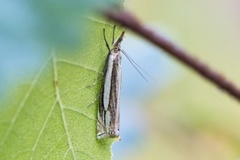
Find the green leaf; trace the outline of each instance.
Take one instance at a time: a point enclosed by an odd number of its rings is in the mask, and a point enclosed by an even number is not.
[[[111,159],[111,146],[114,141],[113,139],[105,139],[101,141],[97,139],[97,121],[98,99],[102,78],[102,72],[108,51],[103,38],[103,28],[105,28],[108,41],[111,43],[113,26],[103,19],[94,20],[94,18],[84,18],[87,28],[84,42],[82,42],[77,52],[73,54],[62,53],[56,49],[50,55],[35,75],[33,79],[29,78],[25,79],[24,83],[20,83],[1,103],[0,112],[0,159],[93,159]],[[120,34],[122,28],[117,28],[116,37]]]

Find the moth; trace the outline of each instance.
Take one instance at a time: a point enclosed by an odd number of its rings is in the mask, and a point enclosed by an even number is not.
[[[103,78],[100,96],[100,99],[98,111],[97,137],[98,139],[107,138],[105,137],[115,138],[119,138],[120,132],[120,101],[121,79],[121,59],[122,57],[121,52],[121,48],[120,46],[122,41],[125,34],[124,30],[118,38],[117,38],[115,42],[114,41],[114,35],[116,26],[114,26],[113,30],[113,34],[112,47],[110,48],[106,39],[105,33],[105,29],[103,29],[104,40],[109,51],[105,64],[105,66],[103,70]]]

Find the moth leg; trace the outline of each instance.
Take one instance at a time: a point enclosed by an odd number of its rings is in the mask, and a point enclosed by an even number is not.
[[[99,84],[102,80],[102,77],[99,76],[97,79],[97,80],[94,81],[91,85],[87,85],[86,88],[90,89],[90,88],[95,86]],[[100,93],[97,94],[97,95],[91,103],[86,106],[89,107],[93,105],[93,103],[94,105],[96,101],[100,99]]]
[[[95,104],[95,102],[99,100],[100,94],[98,94],[96,98],[95,96],[95,98],[89,105],[88,103],[87,107],[93,106],[91,105]]]
[[[108,48],[109,52],[111,51],[108,43],[106,39],[105,27],[103,30],[103,35],[106,46]]]
[[[95,86],[100,82],[102,78],[100,77],[97,78],[97,80],[96,78],[92,84],[86,86],[86,88],[90,89],[91,87]]]

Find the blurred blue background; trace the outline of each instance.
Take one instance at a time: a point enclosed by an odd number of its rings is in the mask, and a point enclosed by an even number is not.
[[[121,104],[121,141],[113,145],[113,152],[114,156],[113,159],[120,159],[123,157],[121,155],[127,154],[132,152],[136,146],[140,146],[144,144],[148,135],[146,132],[147,126],[147,115],[145,115],[144,110],[146,100],[151,98],[155,93],[161,91],[165,87],[174,83],[174,79],[178,76],[180,76],[180,73],[173,61],[170,60],[161,50],[141,39],[129,33],[126,36],[122,44],[122,49],[143,69],[152,77],[147,76],[142,70],[141,73],[146,77],[147,81],[140,75],[134,67],[132,63],[123,55],[122,70],[122,81]]]

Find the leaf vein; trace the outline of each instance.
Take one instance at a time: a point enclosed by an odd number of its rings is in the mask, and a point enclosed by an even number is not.
[[[100,24],[107,25],[111,27],[113,27],[113,25],[109,23],[105,22],[107,21],[102,21],[95,18],[88,16],[84,16],[86,17],[81,17],[87,20],[89,20]]]
[[[76,112],[92,120],[97,121],[97,120],[84,113],[73,108],[66,107],[62,108],[66,110],[72,110],[70,111]]]
[[[17,118],[25,104],[27,100],[30,95],[30,94],[35,86],[35,83],[36,85],[38,79],[40,76],[40,75],[47,64],[49,62],[50,58],[43,64],[43,65],[38,72],[35,78],[32,82],[28,90],[20,104],[20,105],[14,115],[6,132],[5,133],[1,142],[0,145],[3,145],[5,142],[9,134],[12,129],[14,124],[15,124]]]
[[[49,113],[46,118],[46,119],[42,127],[36,140],[33,147],[32,148],[32,153],[30,159],[34,158],[33,157],[33,153],[34,154],[36,148],[42,134],[47,124],[52,113],[57,102],[57,101],[56,99],[54,103],[51,107],[51,109]]]
[[[55,84],[55,88],[56,96],[57,101],[58,101],[61,112],[63,124],[67,137],[67,141],[70,149],[73,155],[74,160],[76,160],[76,156],[74,150],[72,142],[68,131],[67,124],[65,116],[63,106],[64,108],[64,106],[61,100],[59,88],[57,84]],[[54,79],[56,83],[58,80],[57,67],[57,63],[56,59],[54,55],[54,52],[52,56],[53,58],[53,63]]]
[[[58,138],[55,145],[49,150],[43,158],[43,160],[47,158],[52,151],[56,148],[58,143],[66,134],[64,134]]]
[[[89,70],[95,72],[99,74],[103,74],[101,73],[97,70],[90,67],[84,66],[84,65],[73,62],[72,62],[65,60],[56,60],[56,62],[65,63],[73,65],[78,66],[87,70]]]
[[[70,150],[70,148],[68,148],[65,153],[63,157],[63,160],[65,160],[66,157]]]

